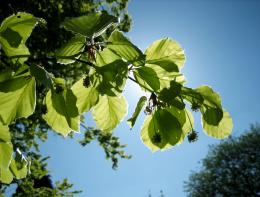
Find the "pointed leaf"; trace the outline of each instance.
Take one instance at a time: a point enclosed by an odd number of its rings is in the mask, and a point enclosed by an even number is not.
[[[222,139],[227,137],[231,134],[233,127],[233,122],[231,117],[229,113],[225,111],[224,110],[223,117],[217,126],[215,126],[207,123],[209,122],[205,121],[204,117],[202,115],[202,120],[203,128],[208,135],[212,137],[219,138],[217,139]]]
[[[130,42],[130,40],[125,37],[122,33],[118,31],[114,31],[109,38],[107,47],[124,59],[130,63],[131,63],[136,66],[139,66],[144,64],[144,57],[145,57],[140,49],[139,49],[134,45]]]
[[[35,83],[35,79],[29,76],[22,76],[20,77],[15,77],[1,83],[0,84],[0,120],[2,124],[7,125],[17,118],[22,117],[27,117],[33,113],[35,108],[35,102],[36,102],[35,98],[36,94]]]
[[[167,71],[170,72],[178,72],[181,67],[183,67],[185,60],[184,50],[181,47],[177,42],[169,38],[165,38],[154,42],[154,43],[147,48],[145,52],[146,56],[146,62],[149,64],[155,64],[161,67]]]
[[[76,104],[77,99],[76,97],[70,89],[64,89],[63,92],[57,93],[53,90],[49,90],[49,91],[46,96],[45,100],[47,108],[47,112],[43,117],[49,126],[51,126],[54,131],[63,135],[63,136],[67,136],[71,131],[77,131],[79,130],[79,126],[80,118]]]
[[[134,112],[131,118],[127,120],[127,122],[131,128],[133,127],[135,123],[137,118],[141,111],[147,100],[148,99],[144,96],[142,96],[139,100],[136,107]]]
[[[93,107],[93,111],[92,114],[95,121],[98,127],[106,132],[108,132],[115,128],[120,122],[123,119],[127,112],[127,103],[125,99],[121,94],[121,96],[113,97],[105,95],[101,96],[100,95],[99,102]]]
[[[90,38],[94,37],[94,38],[99,36],[106,31],[106,29],[110,27],[113,24],[118,22],[117,18],[111,15],[106,14],[108,13],[97,12],[89,15],[77,17],[66,20],[63,24],[63,25],[66,29],[75,33],[77,33],[87,37]]]
[[[79,58],[84,49],[86,41],[85,42],[85,37],[80,35],[77,35],[70,40],[66,44],[56,51],[55,56],[56,56],[58,60],[57,61],[62,64],[69,64],[75,62],[74,58]]]
[[[88,111],[98,102],[99,96],[99,95],[95,88],[91,86],[87,88],[83,85],[83,79],[85,78],[83,78],[81,79],[73,85],[71,89],[72,89],[73,93],[77,98],[77,100],[76,104],[79,111],[79,113],[87,112]]]

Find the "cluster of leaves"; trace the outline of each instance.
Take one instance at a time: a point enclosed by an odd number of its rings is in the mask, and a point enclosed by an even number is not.
[[[53,196],[74,196],[74,194],[78,194],[82,191],[74,190],[76,191],[70,191],[73,186],[73,185],[69,183],[67,179],[53,183],[49,174],[48,170],[46,169],[47,165],[46,161],[47,161],[48,157],[44,158],[43,158],[38,154],[32,153],[29,155],[31,162],[30,169],[30,173],[27,177],[22,180],[15,180],[12,184],[16,186],[16,190],[15,191],[12,195],[13,197],[17,197],[32,196],[32,193],[34,197]],[[0,194],[3,193],[8,193],[8,185],[1,185],[0,188]]]
[[[236,138],[230,138],[226,140],[218,145],[211,146],[208,155],[202,162],[202,169],[198,172],[194,172],[189,176],[189,181],[185,183],[185,190],[190,197],[198,197],[203,196],[207,197],[218,196],[228,197],[243,196],[260,196],[260,148],[259,144],[260,140],[260,124],[251,125],[251,129],[241,136]]]
[[[19,12],[3,20],[0,30],[0,43],[6,56],[12,62],[16,69],[7,69],[2,72],[0,78],[0,123],[6,128],[18,118],[31,116],[34,112],[36,104],[36,84],[44,87],[41,109],[41,115],[51,129],[66,137],[73,131],[78,132],[80,128],[81,116],[90,110],[98,128],[103,134],[99,140],[108,136],[124,118],[127,112],[127,102],[122,94],[127,79],[134,81],[145,91],[152,92],[149,99],[141,97],[133,115],[128,121],[132,128],[138,116],[144,105],[147,104],[146,109],[147,116],[141,131],[142,140],[153,151],[166,149],[182,142],[188,133],[193,132],[194,119],[185,104],[190,103],[193,110],[200,110],[202,117],[202,122],[205,132],[212,137],[221,138],[228,136],[232,129],[232,120],[227,112],[222,109],[220,96],[207,86],[203,86],[193,89],[184,86],[185,80],[180,71],[185,61],[184,51],[176,41],[166,38],[157,41],[150,45],[144,53],[119,31],[115,30],[107,39],[103,35],[106,30],[118,22],[117,18],[104,12],[100,12],[68,19],[63,22],[62,26],[73,34],[71,39],[55,52],[54,56],[46,58],[50,61],[58,62],[62,66],[68,67],[73,63],[78,62],[86,66],[86,71],[76,83],[67,82],[66,78],[57,77],[53,73],[38,62],[42,57],[31,55],[25,44],[33,29],[38,23],[45,24],[44,20],[23,12]],[[3,157],[0,161],[6,163],[0,167],[5,170],[10,166],[12,150],[10,141],[4,141],[5,146],[10,145],[8,151],[3,151]],[[0,176],[3,182],[9,182],[9,179],[4,179],[1,172]],[[118,153],[115,149],[115,154],[112,153],[112,161]],[[103,146],[106,152],[111,147]],[[118,142],[114,139],[116,143],[118,148]],[[130,77],[133,73],[134,78]]]
[[[118,167],[118,158],[122,158],[129,159],[132,157],[130,155],[126,155],[124,151],[122,149],[126,147],[126,145],[120,145],[119,138],[112,135],[112,133],[105,133],[101,131],[103,130],[87,127],[83,127],[86,129],[85,132],[84,139],[79,141],[79,143],[83,146],[85,146],[95,139],[99,142],[99,145],[103,148],[106,155],[106,159],[110,159],[112,162],[112,168],[115,169]]]

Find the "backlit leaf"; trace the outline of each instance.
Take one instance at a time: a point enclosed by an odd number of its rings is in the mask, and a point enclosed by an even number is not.
[[[106,29],[110,27],[113,24],[118,22],[117,18],[111,15],[106,14],[108,13],[97,12],[89,15],[77,17],[66,20],[63,24],[63,25],[67,30],[80,34],[89,38],[96,37],[97,37],[106,31]]]
[[[114,31],[109,38],[107,47],[114,52],[124,59],[130,63],[131,63],[136,66],[139,66],[144,64],[144,59],[145,57],[140,49],[139,49],[134,45],[130,42],[130,40],[123,35],[124,34],[118,31]]]
[[[178,72],[181,67],[183,67],[185,60],[184,50],[181,47],[177,42],[169,38],[163,38],[165,39],[158,40],[148,47],[145,52],[146,56],[146,62],[149,64],[154,64],[158,65],[164,69],[169,72]]]
[[[219,138],[217,139],[222,139],[227,137],[231,134],[233,127],[233,122],[231,117],[229,113],[225,111],[224,110],[223,116],[221,120],[217,126],[215,126],[207,123],[209,122],[205,121],[204,117],[202,115],[202,120],[203,128],[205,131],[205,133],[212,137]]]
[[[76,97],[70,89],[65,89],[61,92],[57,93],[53,90],[49,90],[49,91],[46,96],[45,100],[47,108],[47,112],[43,117],[46,121],[48,125],[52,127],[52,129],[58,133],[63,134],[61,135],[66,136],[72,131],[78,131],[79,129],[80,118],[78,110],[76,106],[77,97],[76,99]]]
[[[22,12],[18,12],[18,13],[7,18],[2,22],[0,29],[0,43],[6,55],[10,57],[13,56],[25,55],[29,55],[30,53],[28,49],[25,44],[33,29],[38,22],[43,22],[43,20],[35,17],[33,15],[26,13]],[[21,62],[25,61],[27,59],[25,58],[21,58]]]
[[[80,57],[81,53],[84,49],[86,41],[85,42],[85,37],[80,35],[77,35],[70,40],[63,46],[55,52],[55,56],[57,57],[57,61],[62,64],[69,64],[75,62],[74,58],[75,59]]]
[[[85,78],[83,78],[81,79],[73,85],[71,89],[72,89],[73,93],[77,98],[76,104],[79,111],[79,113],[81,113],[89,111],[98,101],[99,95],[96,89],[93,87],[92,86],[86,87],[83,84],[83,79]]]
[[[127,103],[125,99],[121,94],[121,96],[113,97],[105,95],[101,96],[100,95],[99,101],[93,108],[92,114],[95,121],[98,127],[106,132],[109,132],[115,128],[122,120],[125,116],[127,112]]]
[[[134,112],[131,118],[127,120],[127,122],[131,128],[133,127],[135,123],[137,118],[141,111],[147,100],[148,99],[144,96],[142,96],[139,100],[136,107]]]
[[[17,118],[22,117],[27,117],[33,113],[35,108],[35,93],[35,80],[33,77],[27,76],[22,76],[18,77],[15,77],[1,83],[0,84],[0,120],[2,124],[7,125]]]

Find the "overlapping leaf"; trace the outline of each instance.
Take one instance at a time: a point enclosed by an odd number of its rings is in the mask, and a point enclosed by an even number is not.
[[[46,96],[45,100],[47,108],[47,112],[43,117],[46,121],[52,128],[52,129],[58,133],[63,134],[61,135],[66,136],[72,131],[78,131],[79,129],[80,116],[77,108],[76,105],[77,98],[76,97],[70,89],[64,89],[63,91],[58,93],[53,90],[49,90],[49,91]]]
[[[39,21],[44,21],[41,19],[37,18],[30,14],[22,12],[18,12],[18,13],[7,18],[2,22],[0,29],[0,45],[1,43],[3,49],[7,56],[12,57],[10,56],[29,55],[30,53],[28,49],[25,44],[32,31],[35,26]],[[21,62],[23,62],[27,58],[23,58],[22,57]]]
[[[62,64],[69,64],[75,62],[74,58],[79,58],[81,54],[81,53],[84,49],[86,42],[85,37],[80,35],[76,35],[70,40],[61,48],[56,51],[55,56],[57,57],[57,61]]]
[[[193,118],[191,114],[187,111],[178,109],[174,107],[170,107],[162,109],[158,109],[151,115],[147,116],[141,130],[141,138],[145,145],[153,151],[164,150],[181,143],[186,135],[192,130],[193,124]]]
[[[120,59],[119,59],[112,62],[101,67],[97,67],[96,70],[95,74],[93,75],[93,79],[95,86],[97,90],[101,95],[106,94],[110,96],[115,96],[121,94],[125,86],[126,80],[128,76],[128,70],[126,62],[125,62]]]
[[[94,38],[99,36],[103,33],[104,33],[106,29],[110,27],[113,24],[118,22],[117,18],[113,16],[106,13],[101,12],[97,12],[89,15],[77,17],[66,20],[63,24],[63,25],[67,30],[80,34],[89,38]]]
[[[51,74],[47,72],[44,68],[34,64],[33,63],[30,67],[30,71],[31,75],[35,77],[37,82],[44,85],[45,87],[50,88],[52,87],[52,78]]]
[[[231,117],[229,113],[225,111],[223,112],[223,116],[222,118],[218,124],[219,125],[215,125],[209,124],[202,116],[202,120],[203,128],[207,135],[220,139],[222,139],[227,137],[230,135],[233,128],[233,122]]]
[[[147,89],[151,91],[158,92],[163,89],[165,88],[169,88],[170,86],[171,81],[175,81],[178,83],[182,84],[186,81],[183,75],[177,72],[169,72],[159,66],[151,64],[145,64],[147,65],[135,69],[134,74],[135,79],[144,90],[148,90]]]
[[[138,49],[135,45],[131,43],[129,39],[124,36],[123,33],[122,33],[118,31],[114,31],[109,38],[107,47],[111,50],[117,54],[125,60],[132,64],[136,66],[139,66],[144,64],[145,57],[140,49]]]
[[[120,96],[115,97],[104,95],[99,97],[99,102],[93,107],[93,111],[92,114],[95,121],[98,127],[106,132],[109,132],[113,130],[122,120],[125,116],[127,112],[127,103],[125,99],[122,95]]]
[[[27,117],[33,113],[35,108],[35,98],[36,94],[35,85],[35,80],[33,77],[27,76],[21,76],[19,77],[11,78],[1,83],[0,84],[0,122],[2,122],[2,124],[7,125],[17,118],[22,117]]]
[[[4,126],[0,124],[0,169],[1,169],[5,170],[8,169],[11,162],[12,155],[13,151],[13,147],[11,142],[11,138],[8,126]]]
[[[178,72],[181,67],[183,67],[185,60],[184,50],[181,47],[177,42],[169,38],[164,38],[166,39],[161,39],[156,41],[146,49],[145,53],[146,55],[146,63],[150,64],[154,64],[158,65],[166,70],[166,71],[171,72]]]
[[[134,112],[131,118],[127,120],[127,122],[131,128],[133,127],[135,123],[137,118],[141,111],[147,100],[148,99],[144,96],[142,96],[139,100],[136,107]]]
[[[88,111],[98,102],[99,96],[98,92],[97,91],[94,87],[91,86],[87,87],[84,86],[83,83],[84,78],[82,78],[72,86],[72,90],[77,99],[76,103],[79,113],[87,112]]]

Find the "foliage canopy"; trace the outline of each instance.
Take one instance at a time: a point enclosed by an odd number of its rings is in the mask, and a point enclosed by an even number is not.
[[[18,179],[26,176],[29,163],[23,154],[18,154],[17,158],[12,156],[13,150],[10,135],[11,130],[10,126],[21,118],[32,116],[37,112],[52,130],[66,137],[73,132],[79,132],[84,125],[82,118],[86,112],[91,112],[100,133],[110,135],[127,114],[127,102],[122,93],[125,87],[126,80],[131,80],[139,85],[141,89],[151,94],[148,98],[141,97],[132,116],[128,121],[130,126],[133,127],[138,116],[144,106],[147,115],[141,130],[141,138],[145,145],[153,151],[164,150],[181,143],[186,136],[195,135],[193,115],[188,108],[189,104],[192,110],[200,112],[204,131],[210,136],[217,138],[223,138],[229,135],[233,126],[229,113],[222,108],[220,95],[208,86],[203,86],[193,89],[185,86],[185,79],[181,71],[185,61],[185,54],[179,43],[169,38],[163,38],[151,44],[144,53],[125,36],[122,31],[114,30],[118,22],[118,18],[103,11],[81,16],[66,19],[61,24],[70,36],[67,42],[53,51],[32,54],[26,44],[33,30],[37,26],[47,27],[48,23],[43,19],[36,17],[29,13],[19,11],[3,20],[0,29],[0,42],[3,52],[3,59],[12,65],[2,70],[0,77],[0,112],[1,136],[0,178],[3,183],[10,183],[14,177]],[[82,67],[80,78],[72,80],[64,74],[59,73],[64,67],[72,72]],[[41,91],[35,90],[38,85],[43,86]],[[53,69],[52,65],[56,65],[57,70]],[[36,108],[39,102],[41,109]],[[48,62],[47,67],[43,62]]]
[[[259,144],[260,138],[260,127],[257,123],[256,125],[252,125],[250,131],[238,138],[230,138],[219,144],[220,145],[211,146],[210,150],[206,158],[202,162],[202,169],[198,172],[193,172],[190,176],[188,182],[185,183],[185,190],[190,197],[199,197],[203,196],[207,197],[218,196],[226,197],[245,196],[260,196],[260,148]]]

